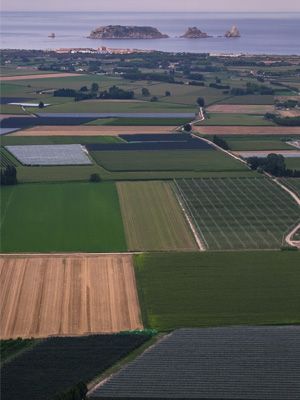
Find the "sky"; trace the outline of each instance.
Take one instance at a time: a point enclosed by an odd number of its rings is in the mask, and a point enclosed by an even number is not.
[[[140,0],[53,0],[49,1],[37,0],[1,0],[1,11],[132,11],[155,11],[174,12],[179,11],[194,12],[217,11],[221,12],[225,11],[232,12],[300,12],[300,0],[253,0],[249,1],[237,0],[210,0],[206,2],[199,0],[152,0],[150,1]]]

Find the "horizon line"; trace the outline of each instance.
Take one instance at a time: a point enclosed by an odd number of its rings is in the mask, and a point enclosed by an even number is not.
[[[175,13],[212,13],[219,14],[217,13],[228,14],[234,13],[243,14],[248,13],[269,14],[273,14],[296,13],[300,13],[300,10],[278,11],[253,11],[255,10],[249,11],[237,11],[233,10],[229,11],[221,11],[207,10],[203,11],[199,10],[192,10],[188,11],[184,10],[171,11],[165,10],[149,10],[145,11],[139,10],[141,11],[111,10],[100,10],[96,9],[84,10],[30,10],[3,10],[2,8],[2,12],[32,12],[36,13],[43,12],[74,12],[87,13],[92,12],[115,13],[128,13],[132,14],[141,13],[166,13],[170,14]]]

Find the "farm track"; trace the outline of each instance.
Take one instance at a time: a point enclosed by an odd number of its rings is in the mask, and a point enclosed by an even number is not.
[[[50,78],[62,78],[76,76],[80,76],[83,74],[73,73],[50,73],[46,74],[38,74],[24,75],[6,76],[2,76],[0,77],[0,81],[8,81],[27,80],[39,79]]]
[[[12,255],[0,256],[1,298],[1,322],[0,335],[2,339],[22,337],[45,337],[53,335],[79,335],[95,333],[106,333],[143,328],[140,319],[140,313],[131,255],[126,254],[116,255],[73,254],[68,256],[43,254],[34,256]]]

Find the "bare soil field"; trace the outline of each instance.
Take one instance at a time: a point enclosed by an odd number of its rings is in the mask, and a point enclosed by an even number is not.
[[[244,105],[224,104],[215,104],[207,108],[207,111],[215,113],[231,113],[252,114],[264,114],[268,112],[274,112],[274,107],[271,105]]]
[[[263,158],[268,156],[268,154],[273,153],[275,153],[281,155],[285,157],[290,157],[294,158],[296,157],[300,157],[300,151],[294,150],[273,150],[271,149],[267,151],[260,150],[252,151],[234,151],[234,154],[240,156],[244,158],[255,157],[259,157]]]
[[[115,332],[142,328],[132,260],[131,255],[89,255],[85,254],[69,255],[19,255],[7,255],[0,258],[1,299],[0,335],[1,339],[24,337],[46,337],[52,335],[79,335],[93,333]]]
[[[71,73],[49,73],[47,74],[37,74],[25,75],[5,76],[0,77],[0,81],[12,81],[28,79],[32,80],[35,79],[54,78],[62,78],[64,77],[79,76],[83,74]]]
[[[300,109],[291,109],[287,110],[283,110],[279,111],[280,116],[283,117],[296,117],[300,116]]]
[[[85,126],[81,125],[79,126],[38,126],[28,129],[12,133],[12,136],[117,136],[121,134],[142,134],[169,133],[173,133],[176,127],[170,126]]]
[[[289,135],[300,135],[300,127],[292,127],[270,126],[203,126],[199,127],[195,126],[193,128],[194,131],[202,134],[211,135],[282,135],[280,136]]]
[[[7,118],[12,118],[23,117],[21,118],[28,117],[34,117],[30,114],[0,114],[0,120]]]

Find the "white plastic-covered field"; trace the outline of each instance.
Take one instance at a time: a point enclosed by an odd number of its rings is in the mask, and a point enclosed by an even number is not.
[[[77,144],[67,144],[65,145],[26,145],[6,146],[6,149],[24,165],[87,165],[92,163],[84,146]]]

